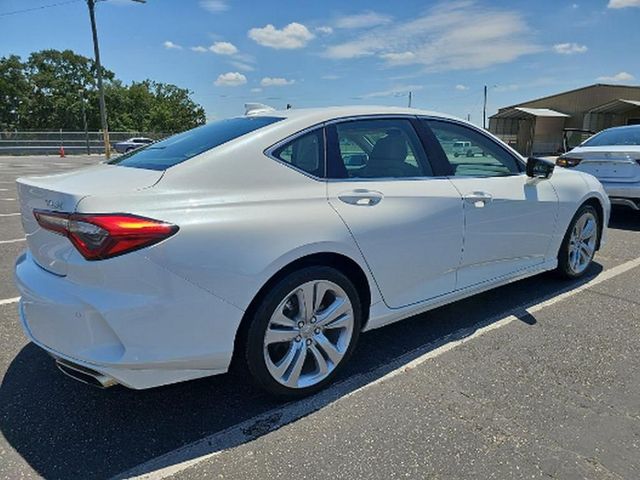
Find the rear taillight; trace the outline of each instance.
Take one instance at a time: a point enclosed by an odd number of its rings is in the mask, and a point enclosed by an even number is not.
[[[574,167],[578,165],[581,161],[583,159],[568,157],[559,157],[556,161],[556,165],[568,168]]]
[[[156,243],[169,237],[178,231],[178,227],[169,223],[138,216],[126,214],[73,214],[40,210],[34,210],[34,216],[41,227],[67,237],[83,256],[86,260],[102,260],[133,251]]]

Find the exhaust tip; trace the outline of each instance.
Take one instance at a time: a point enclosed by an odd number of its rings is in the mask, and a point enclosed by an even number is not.
[[[56,365],[61,372],[73,379],[92,386],[103,389],[108,388],[117,384],[116,380],[112,378],[86,367],[69,362],[69,361],[57,358],[56,361]]]

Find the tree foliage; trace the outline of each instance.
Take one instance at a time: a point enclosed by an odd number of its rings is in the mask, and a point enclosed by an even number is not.
[[[89,130],[101,129],[97,88],[95,80],[96,66],[93,60],[68,50],[43,50],[31,54],[25,62],[15,55],[0,58],[0,130],[39,130],[58,129],[79,131],[83,129],[82,104],[84,100]],[[115,78],[115,73],[102,68],[109,129],[113,131],[176,132],[192,128],[205,122],[204,109],[190,98],[191,91],[173,85],[147,80],[126,85]]]

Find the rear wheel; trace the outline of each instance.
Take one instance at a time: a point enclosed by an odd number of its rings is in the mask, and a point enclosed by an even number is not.
[[[598,243],[600,232],[600,222],[599,217],[594,207],[590,205],[583,205],[578,211],[572,220],[566,233],[558,255],[558,272],[564,276],[570,278],[578,278],[584,274],[593,260]]]
[[[357,341],[361,325],[361,310],[358,293],[350,280],[340,272],[330,267],[313,266],[294,272],[279,281],[261,302],[248,329],[245,350],[245,357],[250,372],[258,384],[271,393],[279,396],[298,397],[316,392],[331,382],[349,358]]]

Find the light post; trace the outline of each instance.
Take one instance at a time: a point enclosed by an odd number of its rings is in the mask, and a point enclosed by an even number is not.
[[[84,92],[84,89],[79,89],[80,100],[82,109],[83,123],[85,135],[85,139],[86,145],[87,155],[90,155],[90,145],[88,131],[88,127],[86,113],[85,104],[85,100],[83,96]]]
[[[91,24],[97,75],[97,84],[99,92],[99,103],[101,120],[101,124],[103,132],[103,139],[106,158],[110,159],[110,147],[105,100],[104,93],[100,58],[97,31],[95,17],[95,4],[97,0],[86,0],[87,2]],[[145,3],[147,0],[131,0],[140,3]]]

